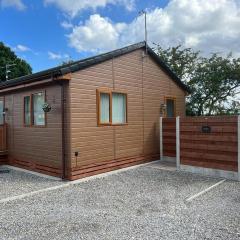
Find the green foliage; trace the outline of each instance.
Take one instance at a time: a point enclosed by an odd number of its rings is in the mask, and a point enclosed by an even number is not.
[[[240,58],[234,59],[230,53],[227,57],[223,57],[218,54],[214,53],[207,57],[202,57],[199,52],[194,51],[189,48],[184,49],[180,46],[165,49],[163,49],[157,45],[156,50],[159,55],[180,78],[192,89],[192,93],[187,99],[187,115],[211,115],[234,114],[239,114],[240,107],[240,103],[238,98],[240,93]]]
[[[61,61],[63,62],[59,65],[61,66],[64,66],[70,64],[74,62],[74,60],[70,59],[69,59],[65,61]]]
[[[165,49],[158,45],[156,45],[156,49],[158,54],[165,63],[172,68],[178,77],[184,81],[188,79],[190,77],[194,70],[199,57],[199,52],[195,52],[190,48],[182,49],[180,45],[171,48]]]
[[[33,73],[32,72],[32,68],[31,67],[26,61],[19,58],[16,55],[10,48],[5,46],[1,41],[0,44],[0,81],[4,81],[6,80],[5,73],[6,75],[6,70],[5,68],[6,64],[17,64],[9,69],[12,71],[7,75],[9,75],[9,79],[11,79],[29,74]]]

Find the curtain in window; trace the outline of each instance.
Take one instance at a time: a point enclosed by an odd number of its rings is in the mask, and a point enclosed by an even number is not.
[[[34,118],[34,125],[45,125],[45,114],[42,108],[43,105],[45,101],[44,100],[44,94],[42,93],[38,93],[33,95],[33,102]]]
[[[109,123],[110,121],[110,98],[109,94],[105,93],[101,93],[100,96],[100,122],[103,123]]]
[[[30,96],[26,96],[25,98],[24,96],[24,122],[25,120],[24,124],[26,125],[30,125],[31,124],[31,120],[30,113],[31,115],[30,110],[31,112],[30,105]]]
[[[126,123],[126,95],[121,93],[113,93],[112,96],[112,123],[118,124],[116,123]]]

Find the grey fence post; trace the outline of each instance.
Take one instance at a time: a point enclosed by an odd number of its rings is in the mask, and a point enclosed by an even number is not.
[[[159,134],[160,138],[160,160],[163,160],[163,134],[162,129],[163,131],[162,126],[163,128],[162,123],[163,118],[161,116],[160,118],[160,129],[159,127],[160,131],[160,136]]]
[[[240,182],[240,115],[238,115],[238,179]]]
[[[180,117],[178,117],[180,116],[176,117],[176,161],[177,169],[180,169]]]

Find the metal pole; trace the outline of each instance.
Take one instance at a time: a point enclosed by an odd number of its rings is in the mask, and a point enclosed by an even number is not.
[[[145,22],[144,20],[145,25],[144,30],[145,28],[145,37],[146,51],[146,55],[147,53],[147,12],[144,10],[143,10],[139,12],[139,16],[142,16],[144,13],[144,18]]]
[[[6,64],[5,68],[6,66],[6,80],[7,82],[9,77],[8,74],[9,73],[12,71],[8,68],[14,66],[17,64]]]
[[[146,55],[147,53],[147,15],[146,11],[144,12],[145,16],[145,36],[146,50]]]
[[[238,181],[240,181],[240,115],[238,115],[238,121],[237,119],[238,123],[237,122],[238,126],[238,133],[237,131],[238,137]]]
[[[178,117],[180,116],[176,117],[176,161],[177,169],[180,169],[180,117]]]
[[[8,65],[6,63],[6,81],[8,81]]]
[[[160,127],[159,125],[160,133],[160,160],[163,160],[163,141],[162,130],[163,124],[162,126],[163,122],[163,118],[161,116],[160,119]]]

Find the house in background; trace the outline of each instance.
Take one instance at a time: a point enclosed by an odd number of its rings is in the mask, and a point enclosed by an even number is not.
[[[3,126],[1,130],[1,148],[3,156],[0,160],[1,164],[7,164],[71,180],[145,162],[159,159],[159,116],[165,112],[168,117],[185,116],[185,97],[190,91],[147,45],[143,42],[127,47],[30,75],[11,80],[0,84],[0,107],[5,116],[1,119]],[[7,146],[4,141],[4,136],[7,136]]]

